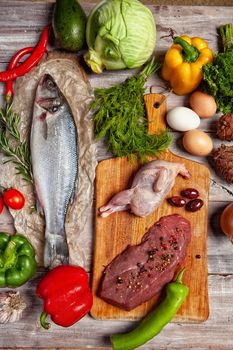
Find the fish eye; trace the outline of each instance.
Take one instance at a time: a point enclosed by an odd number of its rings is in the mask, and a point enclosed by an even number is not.
[[[55,87],[55,83],[51,80],[49,78],[46,82],[46,86],[48,90],[53,91]]]
[[[51,111],[52,112],[54,113],[58,111],[59,107],[60,106],[52,106]]]

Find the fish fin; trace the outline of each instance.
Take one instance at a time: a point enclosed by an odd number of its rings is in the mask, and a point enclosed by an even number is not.
[[[44,211],[42,206],[38,198],[36,200],[36,210],[39,215],[44,216]]]
[[[7,206],[4,205],[3,209],[0,216],[0,231],[2,232],[6,232],[12,235],[16,233],[16,229],[14,223],[14,219],[10,211]]]
[[[46,141],[48,137],[48,126],[46,118],[42,121],[43,125],[42,131],[43,137]]]
[[[74,202],[74,201],[76,194],[75,187],[72,193],[71,192],[71,197],[70,197],[68,205],[66,209],[66,220],[69,221],[69,218],[72,205]]]
[[[78,178],[76,177],[76,179],[74,183],[73,191],[72,191],[70,199],[69,204],[72,205],[76,196],[76,194],[78,187]],[[77,172],[76,176],[77,176],[78,172],[78,168],[77,170]]]
[[[64,265],[69,263],[69,251],[67,242],[65,236],[65,231],[63,235],[61,235],[55,234],[50,232],[46,232],[45,235],[46,241],[45,239],[44,258],[44,266],[52,268],[59,265]]]
[[[71,195],[70,199],[69,204],[72,205],[74,201],[76,193],[76,187],[75,187]]]

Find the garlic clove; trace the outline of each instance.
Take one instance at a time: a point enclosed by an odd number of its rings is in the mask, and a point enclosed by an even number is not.
[[[0,293],[0,324],[15,322],[22,318],[22,314],[24,310],[26,307],[26,305],[24,301],[19,292],[20,291],[14,292],[9,291],[7,292]]]

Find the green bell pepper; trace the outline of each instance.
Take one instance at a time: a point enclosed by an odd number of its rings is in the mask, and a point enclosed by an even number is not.
[[[19,234],[14,235],[12,236],[7,233],[0,232],[0,287],[9,287],[13,288],[18,287],[22,285],[26,282],[35,274],[36,270],[35,250],[27,238]]]

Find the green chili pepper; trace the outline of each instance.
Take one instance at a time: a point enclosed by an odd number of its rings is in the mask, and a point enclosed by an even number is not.
[[[12,236],[7,233],[0,232],[0,287],[10,287],[14,288],[20,286],[26,282],[33,276],[36,271],[35,251],[31,244],[24,236],[17,234]]]
[[[177,280],[166,285],[166,297],[154,310],[149,313],[135,329],[128,333],[112,335],[111,340],[112,346],[114,350],[132,350],[142,345],[151,339],[159,333],[163,329],[166,324],[170,322],[184,301],[189,292],[189,288],[182,283],[182,277],[184,272],[184,268],[178,275]]]

